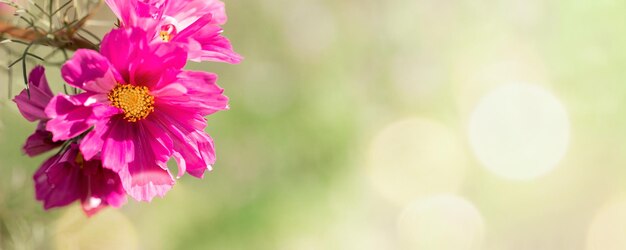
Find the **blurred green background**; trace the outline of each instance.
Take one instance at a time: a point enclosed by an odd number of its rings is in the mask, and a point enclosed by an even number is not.
[[[148,204],[131,201],[120,210],[108,209],[88,220],[76,205],[46,212],[34,198],[32,175],[44,158],[28,159],[19,148],[36,126],[21,118],[5,87],[0,89],[0,249],[252,249],[285,250],[331,249],[519,250],[588,249],[601,250],[626,249],[626,121],[623,109],[626,105],[626,2],[613,0],[584,1],[498,0],[388,0],[297,0],[228,0],[225,34],[245,59],[241,64],[191,63],[188,68],[217,72],[230,100],[230,110],[210,116],[208,131],[216,141],[218,160],[213,171],[200,180],[184,175],[166,197]],[[89,27],[102,35],[114,19],[104,5]],[[47,68],[51,84],[60,87],[58,68]],[[22,88],[20,74],[15,74],[13,96]]]

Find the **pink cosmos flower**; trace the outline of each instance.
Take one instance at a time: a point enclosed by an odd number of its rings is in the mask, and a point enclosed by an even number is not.
[[[178,177],[186,172],[201,179],[205,171],[210,169],[215,160],[213,141],[204,131],[206,124],[205,116],[227,108],[228,99],[223,94],[223,90],[216,85],[216,74],[181,70],[186,62],[186,51],[174,43],[160,43],[150,45],[143,30],[135,28],[113,30],[102,40],[100,53],[90,50],[77,50],[75,54],[62,68],[62,75],[69,85],[82,89],[84,93],[73,95],[57,95],[46,108],[46,113],[51,119],[47,125],[47,130],[52,131],[55,141],[64,140],[85,134],[80,144],[80,149],[86,160],[91,160],[100,153],[103,166],[118,173],[128,194],[139,201],[149,201],[156,196],[163,196],[175,183],[165,163],[173,156],[179,165]]]
[[[78,144],[72,143],[67,149],[45,161],[38,171],[34,174],[33,178],[35,182],[36,195],[36,199],[42,201],[46,210],[51,208],[65,206],[77,200],[81,202],[83,211],[89,216],[93,215],[106,206],[121,207],[126,201],[126,196],[119,177],[116,173],[108,169],[102,167],[102,162],[98,159],[94,159],[90,161],[85,161],[78,149]]]
[[[39,123],[36,130],[27,140],[23,148],[24,152],[31,157],[47,152],[57,147],[61,146],[62,142],[52,142],[52,133],[44,129],[48,120],[44,110],[52,98],[53,96],[52,92],[49,87],[45,74],[45,69],[41,66],[37,66],[29,74],[28,90],[24,90],[17,96],[13,100],[17,105],[20,112],[27,120],[33,122],[38,121]]]
[[[232,63],[239,63],[242,58],[233,49],[228,39],[221,35],[223,31],[221,27],[227,20],[224,3],[218,0],[106,0],[106,2],[121,21],[121,25],[125,27],[140,27],[147,31],[148,38],[153,42],[167,42],[184,44],[188,52],[188,59],[195,61],[212,61]]]

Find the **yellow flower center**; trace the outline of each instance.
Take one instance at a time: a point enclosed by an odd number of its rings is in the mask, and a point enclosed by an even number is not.
[[[160,31],[159,35],[162,40],[162,41],[167,42],[171,41],[172,37],[173,37],[171,33],[170,35],[170,32],[166,31],[162,30],[164,31]]]
[[[112,105],[123,110],[125,119],[130,122],[136,122],[145,119],[148,115],[154,111],[154,97],[149,92],[148,88],[144,86],[135,86],[127,84],[123,85],[118,85],[108,94],[108,98],[111,102]]]
[[[176,27],[172,24],[169,24],[161,26],[159,34],[160,39],[165,42],[170,42],[174,37],[177,33]]]

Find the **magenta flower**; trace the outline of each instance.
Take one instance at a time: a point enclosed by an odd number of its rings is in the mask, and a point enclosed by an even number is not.
[[[125,27],[139,27],[147,31],[147,35],[152,42],[164,42],[179,43],[185,45],[188,52],[188,59],[195,61],[212,61],[232,63],[239,63],[242,57],[234,52],[229,40],[221,35],[222,31],[221,25],[225,24],[227,18],[223,2],[216,0],[106,0],[106,2],[121,21],[121,25]]]
[[[84,93],[69,96],[62,94],[54,97],[46,109],[46,113],[51,119],[46,128],[53,133],[55,141],[68,139],[85,134],[80,144],[80,149],[86,160],[91,160],[100,153],[103,166],[118,173],[128,194],[139,201],[149,201],[156,196],[163,196],[175,183],[165,163],[173,156],[178,163],[178,177],[186,172],[201,179],[205,171],[210,170],[215,158],[212,139],[204,132],[206,125],[205,116],[227,108],[227,98],[222,94],[223,90],[216,85],[216,74],[181,70],[186,62],[186,51],[174,43],[160,43],[150,45],[143,30],[135,28],[113,30],[105,36],[101,44],[101,53],[90,50],[80,50],[62,67],[62,75],[69,85],[82,89]]]
[[[85,161],[78,149],[78,144],[72,143],[67,149],[45,161],[38,171],[34,174],[33,178],[35,182],[36,199],[42,201],[46,210],[51,208],[65,206],[77,200],[81,201],[83,211],[89,216],[93,215],[106,206],[121,207],[126,201],[126,196],[119,177],[116,173],[108,169],[103,168],[100,160],[96,159],[89,161]]]
[[[61,146],[62,142],[52,142],[52,133],[45,130],[46,122],[49,120],[44,111],[53,96],[52,92],[49,87],[45,74],[45,69],[41,66],[37,66],[29,74],[28,90],[24,90],[17,96],[13,100],[17,105],[20,112],[27,120],[32,122],[39,121],[36,131],[28,138],[23,148],[24,152],[31,157],[44,153],[57,147]]]

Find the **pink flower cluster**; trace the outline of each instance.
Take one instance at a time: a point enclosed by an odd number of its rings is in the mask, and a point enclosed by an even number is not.
[[[27,155],[34,156],[59,148],[58,153],[46,160],[34,176],[37,199],[43,202],[45,209],[63,206],[79,200],[88,216],[107,206],[119,207],[126,203],[126,194],[139,201],[150,201],[156,196],[163,197],[176,183],[166,164],[173,157],[178,164],[177,178],[187,173],[200,179],[215,161],[213,140],[204,131],[207,125],[206,116],[228,108],[228,99],[216,83],[217,77],[214,73],[184,70],[187,60],[238,63],[241,59],[223,35],[221,26],[226,22],[224,4],[217,0],[105,0],[119,19],[120,28],[111,30],[103,39],[99,51],[80,49],[61,67],[61,74],[67,84],[81,91],[77,94],[52,94],[45,76],[43,67],[37,67],[30,73],[28,90],[22,91],[14,100],[26,120],[39,122],[36,131],[27,139],[24,149]]]

